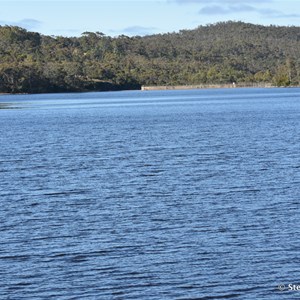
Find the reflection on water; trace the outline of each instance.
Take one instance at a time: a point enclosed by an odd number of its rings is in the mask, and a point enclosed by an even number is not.
[[[9,109],[14,108],[11,104],[5,103],[0,103],[0,109]]]
[[[0,109],[13,109],[22,108],[22,104],[18,103],[15,100],[14,102],[14,98],[15,96],[10,95],[8,96],[9,100],[11,97],[12,101],[6,102],[1,101],[3,98],[3,96],[0,97]]]

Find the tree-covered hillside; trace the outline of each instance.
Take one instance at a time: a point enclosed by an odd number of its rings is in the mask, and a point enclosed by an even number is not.
[[[201,26],[193,30],[185,30],[175,33],[160,34],[142,37],[138,36],[133,37],[123,36],[113,37],[107,36],[100,32],[85,32],[79,37],[44,36],[18,27],[8,26],[0,26],[0,92],[11,93],[27,93],[135,89],[143,85],[170,85],[211,84],[237,82],[271,82],[278,86],[299,85],[300,79],[300,27],[261,26],[239,22],[224,22],[211,25]]]

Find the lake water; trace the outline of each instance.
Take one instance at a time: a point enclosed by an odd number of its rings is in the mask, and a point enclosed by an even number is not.
[[[233,89],[141,92],[137,91],[71,94],[1,96],[0,101],[6,109],[0,111],[0,299],[158,299],[300,299],[300,291],[292,291],[288,284],[300,284],[299,250],[300,246],[300,89]],[[278,291],[278,284],[285,284],[285,291]]]

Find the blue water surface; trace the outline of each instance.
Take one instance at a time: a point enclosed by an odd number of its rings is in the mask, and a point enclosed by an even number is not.
[[[166,91],[134,91],[73,94],[3,95],[0,98],[0,135],[0,299],[158,299],[300,299],[300,291],[292,291],[288,284],[300,284],[299,254],[300,246],[300,88],[237,89]]]

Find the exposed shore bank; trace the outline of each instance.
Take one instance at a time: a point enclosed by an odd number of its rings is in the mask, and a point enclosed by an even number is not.
[[[269,83],[232,83],[230,84],[209,84],[189,85],[184,85],[172,86],[168,85],[162,86],[142,86],[141,89],[142,91],[163,90],[179,90],[200,89],[210,89],[231,88],[251,88],[249,87],[258,88],[267,88],[276,87]]]
[[[169,85],[147,86],[140,86],[140,88],[136,88],[128,89],[130,88],[121,89],[117,89],[95,90],[74,91],[56,92],[46,92],[48,91],[37,93],[0,93],[0,97],[7,95],[24,95],[45,94],[67,93],[65,94],[72,93],[79,93],[98,92],[131,91],[137,90],[146,91],[169,90],[181,90],[204,89],[224,89],[229,88],[227,89],[234,88],[300,88],[300,85],[282,86],[277,86],[270,83],[255,83],[251,84],[247,83],[239,83],[235,84],[210,84],[188,85],[179,85],[175,86]]]

